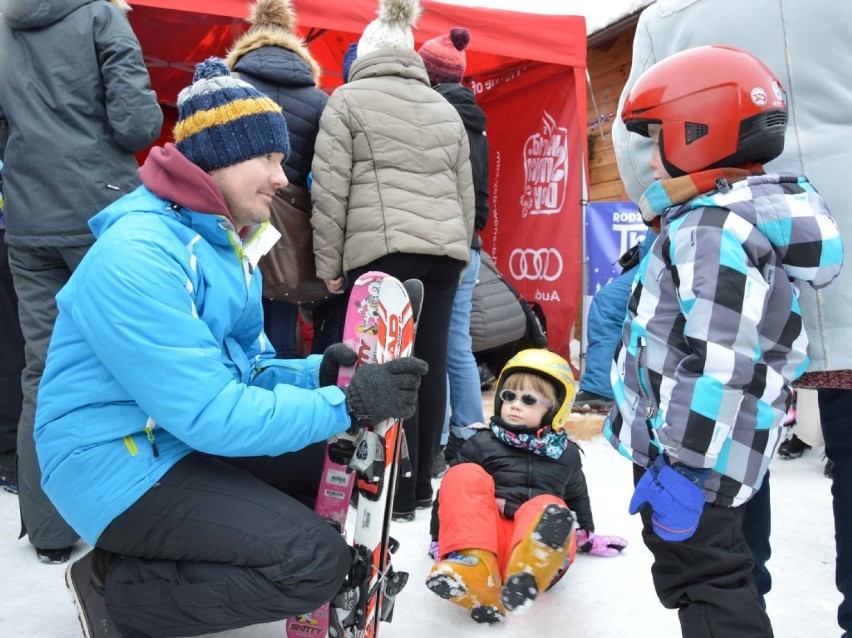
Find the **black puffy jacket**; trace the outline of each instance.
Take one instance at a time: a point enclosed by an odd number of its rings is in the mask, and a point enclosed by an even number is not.
[[[456,464],[470,462],[480,465],[494,478],[496,498],[506,499],[503,515],[511,519],[522,504],[538,495],[549,494],[559,496],[577,516],[579,527],[591,531],[595,530],[591,507],[578,444],[570,440],[565,452],[556,460],[508,445],[499,440],[490,429],[479,431],[461,446]],[[439,525],[437,499],[432,514],[431,530],[432,538],[437,541]]]
[[[489,146],[485,132],[487,119],[485,113],[477,104],[472,90],[460,84],[439,84],[432,87],[457,109],[467,132],[470,149],[470,159],[475,197],[475,231],[472,238],[472,248],[479,249],[482,244],[478,234],[486,225],[489,213]]]

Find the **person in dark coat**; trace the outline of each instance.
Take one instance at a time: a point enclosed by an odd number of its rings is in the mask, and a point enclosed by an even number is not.
[[[2,6],[0,25],[0,155],[6,166],[4,215],[10,267],[19,301],[20,323],[26,345],[26,365],[22,377],[23,403],[17,434],[18,484],[22,526],[42,563],[67,562],[78,535],[61,517],[40,486],[41,475],[32,437],[36,397],[56,316],[55,296],[68,280],[95,239],[87,223],[92,216],[140,184],[134,154],[144,149],[160,135],[163,117],[142,56],[141,48],[125,15],[130,8],[124,0],[7,0]]]
[[[445,474],[433,514],[432,534],[439,545],[432,550],[437,561],[425,583],[437,595],[470,610],[474,621],[492,623],[500,620],[505,612],[523,608],[566,572],[577,550],[600,556],[614,556],[628,544],[621,538],[594,535],[595,526],[578,444],[569,438],[566,428],[575,392],[573,375],[567,360],[545,349],[527,349],[516,354],[502,370],[495,393],[495,414],[489,426],[476,429],[460,448],[457,463]]]
[[[448,397],[448,425],[445,455],[450,461],[463,439],[466,426],[483,421],[479,372],[472,350],[470,323],[474,287],[479,273],[481,240],[478,234],[485,226],[489,215],[488,197],[489,193],[489,149],[486,133],[486,115],[477,104],[472,90],[462,85],[466,66],[465,50],[470,40],[469,29],[455,26],[448,33],[426,41],[418,52],[423,61],[433,89],[443,96],[459,113],[467,133],[470,149],[470,158],[475,200],[475,218],[470,250],[470,260],[464,271],[455,295],[450,321],[447,353]]]
[[[257,0],[251,7],[248,21],[252,26],[233,45],[226,59],[229,66],[244,80],[271,98],[282,107],[290,135],[291,153],[287,156],[283,168],[290,184],[301,189],[308,190],[308,181],[320,117],[329,96],[319,88],[322,69],[312,56],[303,39],[295,33],[297,18],[291,0]],[[280,358],[294,358],[298,308],[296,304],[263,298],[264,328]]]

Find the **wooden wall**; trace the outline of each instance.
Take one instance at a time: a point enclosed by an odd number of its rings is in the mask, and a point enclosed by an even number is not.
[[[610,134],[613,119],[617,116],[617,107],[619,98],[630,71],[631,63],[634,28],[630,28],[603,42],[592,45],[588,50],[588,69],[591,87],[587,86],[587,132],[590,176],[589,201],[623,201],[629,199],[620,180]]]

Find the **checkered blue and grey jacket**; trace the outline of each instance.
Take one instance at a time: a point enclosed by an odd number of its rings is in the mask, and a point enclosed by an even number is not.
[[[759,487],[780,439],[782,420],[791,397],[791,383],[808,367],[807,340],[798,303],[798,285],[804,280],[814,287],[826,286],[840,271],[843,255],[841,238],[824,202],[804,176],[770,174],[750,177],[662,210],[662,232],[637,271],[627,311],[622,341],[616,351],[611,373],[616,405],[605,422],[604,433],[614,447],[637,463],[647,467],[660,451],[690,466],[713,469],[704,486],[708,502],[734,507],[747,501]]]

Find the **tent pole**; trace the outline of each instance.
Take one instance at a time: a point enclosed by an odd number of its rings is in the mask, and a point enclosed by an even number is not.
[[[581,216],[580,221],[581,225],[582,267],[580,308],[581,335],[578,368],[582,377],[585,370],[585,364],[587,345],[587,295],[589,275],[589,264],[587,247],[586,224],[587,211],[589,203],[586,164],[587,153],[581,150],[581,164],[583,168],[581,179]]]
[[[610,150],[609,143],[603,129],[603,125],[604,123],[596,102],[595,95],[593,90],[591,76],[587,67],[585,70],[587,84],[591,98],[593,108],[596,117],[599,133],[603,143],[605,152],[609,154]]]

